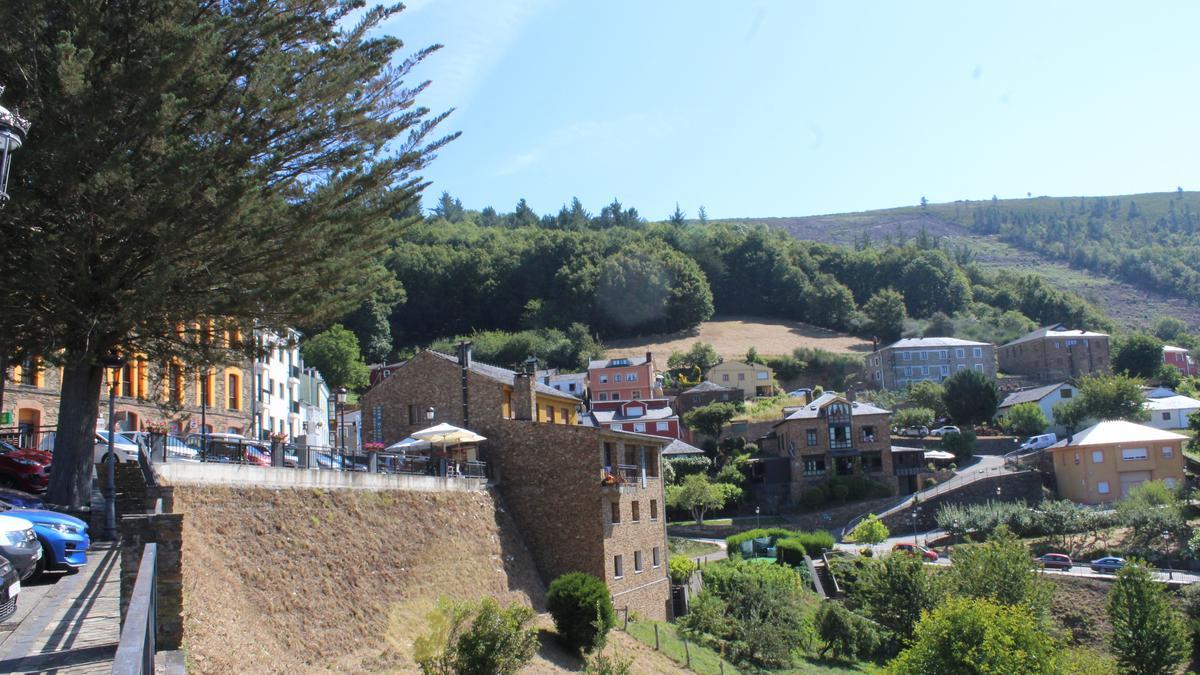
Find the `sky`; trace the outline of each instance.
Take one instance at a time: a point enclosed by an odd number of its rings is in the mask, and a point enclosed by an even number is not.
[[[692,218],[702,205],[710,218],[793,216],[844,212],[963,199],[1122,194],[1200,188],[1194,172],[1200,144],[1197,128],[1200,3],[1034,2],[979,3],[626,1],[534,0],[414,0],[382,28],[414,50],[434,43],[445,45],[412,73],[432,83],[419,101],[434,111],[453,110],[444,130],[463,132],[427,169],[426,207],[446,190],[473,210],[490,205],[506,213],[523,197],[537,213],[555,212],[576,195],[593,214],[615,198],[652,220],[666,219],[677,203]]]

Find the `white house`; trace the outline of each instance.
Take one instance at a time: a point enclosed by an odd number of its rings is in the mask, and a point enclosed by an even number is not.
[[[308,446],[331,447],[330,419],[332,415],[333,401],[329,388],[316,368],[306,368],[301,374],[299,381],[299,400],[302,413],[301,433],[295,440],[302,440]]]
[[[1188,427],[1188,416],[1200,409],[1200,400],[1180,395],[1148,399],[1143,406],[1150,412],[1151,418],[1146,424],[1159,429],[1182,429]]]
[[[1039,387],[1022,390],[1009,394],[998,406],[996,414],[997,419],[1005,416],[1010,408],[1018,404],[1029,402],[1036,403],[1042,410],[1049,425],[1046,431],[1055,433],[1062,438],[1066,431],[1064,426],[1055,423],[1053,412],[1053,406],[1059,403],[1072,400],[1078,393],[1077,388],[1067,383],[1058,383]]]
[[[586,400],[588,387],[588,372],[570,373],[563,373],[555,369],[537,370],[537,378],[544,384],[564,393]]]

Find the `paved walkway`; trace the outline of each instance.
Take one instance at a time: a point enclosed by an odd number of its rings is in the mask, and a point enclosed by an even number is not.
[[[88,565],[77,574],[47,573],[42,580],[24,585],[18,600],[18,612],[6,623],[0,625],[0,673],[52,673],[60,675],[110,672],[119,635],[120,559],[119,549],[106,542],[92,545]]]

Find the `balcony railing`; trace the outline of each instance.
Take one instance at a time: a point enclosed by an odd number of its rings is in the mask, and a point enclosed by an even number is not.
[[[642,475],[641,466],[633,465],[619,464],[614,466],[606,466],[604,470],[604,475],[602,478],[602,484],[606,486],[635,485],[640,482]],[[647,474],[648,479],[653,478]]]

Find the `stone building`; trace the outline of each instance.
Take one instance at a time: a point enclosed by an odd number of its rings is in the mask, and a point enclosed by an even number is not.
[[[855,402],[832,393],[827,393],[791,413],[774,427],[781,455],[789,457],[791,464],[790,498],[795,501],[805,489],[836,476],[848,476],[860,473],[893,488],[897,486],[890,441],[890,412],[865,403]]]
[[[963,370],[974,370],[994,379],[996,375],[995,346],[989,343],[942,337],[906,338],[880,349],[869,356],[866,361],[868,374],[871,386],[888,390],[901,389],[922,381],[942,382],[956,372]]]
[[[489,436],[488,453],[496,483],[533,556],[541,576],[547,583],[566,572],[583,571],[603,580],[611,591],[615,608],[658,620],[671,619],[664,485],[661,479],[661,452],[670,439],[593,427],[537,423],[530,420],[533,402],[516,405],[514,420],[500,420]],[[532,398],[532,394],[521,394],[529,376],[517,375],[517,399]]]
[[[469,345],[461,348],[458,358],[430,350],[422,351],[407,361],[389,368],[391,372],[360,397],[363,441],[390,444],[400,441],[414,432],[443,422],[470,429],[489,437],[501,419],[514,419],[513,394],[517,372],[475,361]],[[542,384],[534,382],[534,414],[537,420],[554,424],[575,425],[578,421],[580,399]]]
[[[705,376],[706,381],[714,383],[724,387],[733,387],[741,389],[745,398],[767,397],[772,396],[776,393],[774,370],[764,364],[741,361],[725,361],[710,368]]]
[[[1038,329],[998,348],[999,369],[1005,373],[1027,376],[1043,382],[1060,382],[1093,373],[1108,373],[1110,369],[1110,347],[1108,334],[1067,328],[1061,324]]]

